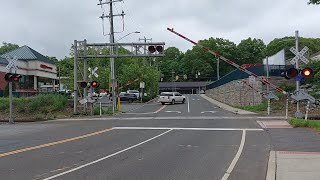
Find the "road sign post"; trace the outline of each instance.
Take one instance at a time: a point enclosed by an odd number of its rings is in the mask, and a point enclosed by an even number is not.
[[[9,123],[13,124],[14,123],[13,114],[13,103],[12,86],[12,81],[9,81]],[[16,72],[18,68],[17,68],[16,64],[17,60],[17,57],[12,58],[8,56],[6,56],[6,60],[8,61],[8,66],[7,64],[6,69],[10,72],[8,73],[12,73],[12,69],[13,70]]]
[[[140,94],[141,104],[143,102],[144,90],[145,86],[145,82],[140,82],[141,96]]]

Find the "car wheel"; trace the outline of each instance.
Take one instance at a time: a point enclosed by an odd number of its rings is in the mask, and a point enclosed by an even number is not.
[[[128,102],[131,103],[134,101],[131,99],[129,99]]]
[[[171,103],[172,105],[175,104],[175,100],[173,99]]]
[[[185,99],[183,99],[182,104],[186,103],[185,102]]]
[[[160,104],[165,105],[165,103],[163,102]]]

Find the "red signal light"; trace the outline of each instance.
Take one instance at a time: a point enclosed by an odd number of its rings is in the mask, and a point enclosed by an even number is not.
[[[16,81],[16,82],[19,81],[22,76],[18,74],[8,73],[6,73],[5,78],[5,80],[9,82]]]
[[[91,87],[95,88],[99,86],[98,82],[96,81],[92,81],[91,83]]]
[[[313,74],[313,70],[311,68],[307,67],[308,68],[304,68],[301,72],[301,75],[306,78],[309,77],[311,77]]]

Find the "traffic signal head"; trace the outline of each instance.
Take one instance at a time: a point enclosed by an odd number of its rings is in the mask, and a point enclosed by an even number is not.
[[[8,73],[6,73],[5,78],[5,80],[9,82],[14,82],[12,81],[18,82],[22,76],[18,74]]]
[[[163,53],[163,46],[159,45],[157,46],[150,46],[148,47],[148,51],[152,54],[156,52],[157,51],[159,53]]]
[[[305,78],[312,77],[313,73],[313,70],[311,68],[307,67],[303,69],[302,69],[300,73],[301,73],[301,75]]]
[[[295,78],[299,73],[300,72],[296,69],[294,68],[290,68],[286,70],[284,74],[284,77],[287,79]]]
[[[155,46],[150,46],[149,45],[148,50],[150,53],[154,53],[156,50]]]
[[[96,81],[92,81],[91,83],[91,87],[96,88],[99,86],[98,82]]]
[[[88,83],[86,82],[81,82],[80,85],[81,88],[86,88],[88,85]]]
[[[308,78],[313,76],[313,69],[309,67],[306,67],[300,70],[294,68],[290,68],[285,71],[282,75],[287,79],[296,78],[297,76],[301,78]]]
[[[163,46],[156,46],[156,50],[160,53],[164,52],[163,51]]]

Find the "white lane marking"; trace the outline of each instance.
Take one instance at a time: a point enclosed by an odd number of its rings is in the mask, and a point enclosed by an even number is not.
[[[114,127],[111,129],[134,130],[169,130],[167,129],[176,130],[190,130],[207,131],[263,131],[263,129],[251,128],[192,128],[174,127]]]
[[[187,97],[188,105],[188,113],[190,113],[190,108],[189,97]]]
[[[216,113],[218,111],[202,111],[201,114],[206,113]]]
[[[168,133],[173,130],[171,129],[168,130],[163,133],[162,133],[149,139],[132,146],[117,152],[112,154],[96,160],[80,166],[76,168],[72,169],[69,170],[55,175],[50,177],[48,177],[42,180],[48,180],[56,178],[61,176],[78,170],[91,165],[99,162],[114,156],[126,151],[130,150],[131,149],[146,143],[163,135]]]
[[[166,111],[164,112],[173,113],[182,113],[179,111]]]
[[[155,120],[160,120],[175,119],[182,120],[189,119],[194,120],[192,119],[209,120],[249,120],[268,119],[274,119],[279,120],[279,119],[283,120],[286,119],[285,116],[281,117],[269,117],[249,116],[238,116],[240,117],[234,116],[187,116],[189,117],[184,116],[181,116],[177,117],[122,117],[114,118],[116,117],[110,118],[89,118],[69,119],[60,119],[47,121],[41,122],[43,123],[47,123],[69,121],[103,121],[122,120],[144,120],[148,119]],[[123,115],[127,114],[129,113],[125,113]]]
[[[227,180],[234,168],[236,164],[239,159],[244,147],[246,134],[246,130],[243,130],[242,137],[239,148],[236,154],[229,167],[224,175],[221,180]]]

